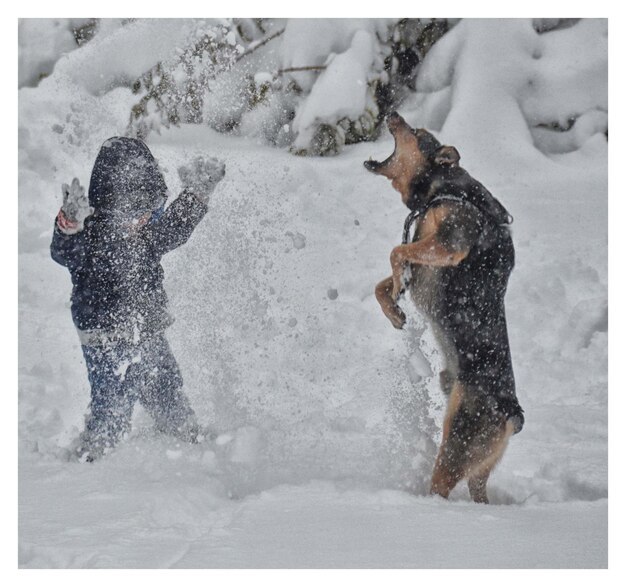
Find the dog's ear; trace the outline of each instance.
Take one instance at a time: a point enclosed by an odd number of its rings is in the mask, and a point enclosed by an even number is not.
[[[442,146],[436,150],[434,158],[434,163],[441,165],[452,166],[450,167],[458,166],[460,159],[460,155],[456,148],[452,146]]]

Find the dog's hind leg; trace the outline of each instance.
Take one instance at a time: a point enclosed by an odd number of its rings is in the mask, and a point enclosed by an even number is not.
[[[502,416],[490,413],[480,394],[456,381],[453,385],[444,422],[442,442],[433,473],[430,492],[446,497],[461,479],[467,478],[471,496],[474,501],[487,504],[486,486],[489,475],[503,454],[513,430],[513,422],[504,420]]]
[[[471,497],[474,502],[488,504],[489,502],[487,496],[486,487],[489,476],[491,472],[491,468],[481,473],[469,477],[467,481],[469,492]]]
[[[431,494],[436,494],[446,498],[459,481],[463,478],[463,451],[455,422],[458,410],[463,400],[464,390],[463,385],[456,381],[452,387],[448,401],[443,427],[442,441],[436,461],[431,482]]]
[[[514,430],[514,423],[510,420],[492,430],[488,438],[481,438],[481,444],[473,451],[473,456],[469,464],[468,479],[467,483],[470,495],[474,502],[489,504],[486,491],[486,487],[489,476],[501,458],[506,448],[508,441]]]

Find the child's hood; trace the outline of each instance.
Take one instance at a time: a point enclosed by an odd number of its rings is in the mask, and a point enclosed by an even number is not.
[[[167,196],[167,188],[162,174],[155,159],[149,149],[141,140],[124,137],[113,137],[104,142],[95,161],[91,176],[88,195],[90,205],[100,212],[123,211],[155,210],[162,206]]]

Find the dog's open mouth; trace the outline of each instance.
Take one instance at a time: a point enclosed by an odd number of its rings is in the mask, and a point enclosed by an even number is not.
[[[396,131],[403,125],[408,126],[404,119],[395,111],[388,115],[386,120],[388,128],[395,141],[394,151],[388,158],[381,162],[371,159],[364,161],[364,165],[367,170],[376,173],[380,173],[393,159],[397,149],[397,144]]]

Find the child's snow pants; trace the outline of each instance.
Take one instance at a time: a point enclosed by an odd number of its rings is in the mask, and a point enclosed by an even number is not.
[[[87,417],[82,441],[90,451],[100,452],[115,445],[130,428],[134,404],[138,400],[154,419],[157,430],[173,435],[183,440],[193,442],[198,432],[196,417],[182,388],[182,378],[177,364],[163,333],[156,333],[138,344],[133,344],[126,341],[118,341],[100,346],[82,346],[87,367],[91,391],[90,413]]]

